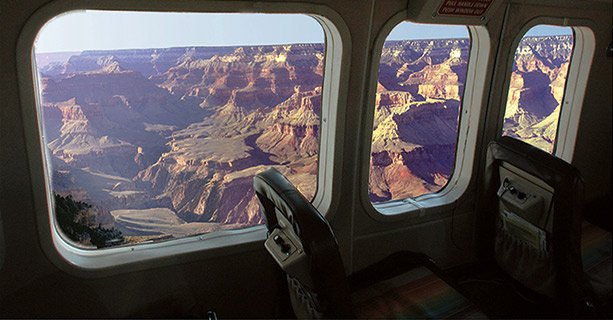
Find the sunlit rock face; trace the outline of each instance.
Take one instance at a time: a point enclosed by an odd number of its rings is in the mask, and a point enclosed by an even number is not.
[[[450,39],[448,40],[406,41],[387,42],[384,47],[379,70],[369,181],[369,193],[371,201],[377,202],[407,198],[438,191],[445,186],[454,169],[459,113],[466,75],[469,45],[468,39]],[[528,37],[521,41],[515,56],[514,64],[505,116],[504,134],[519,138],[549,151],[553,149],[559,113],[572,47],[572,38],[568,36]]]
[[[444,39],[438,40],[395,41],[385,43],[380,64],[371,152],[371,158],[369,180],[369,197],[372,202],[378,202],[408,198],[438,191],[445,186],[454,168],[456,142],[460,103],[463,92],[470,44],[468,39]]]
[[[549,152],[553,152],[556,136],[558,122],[573,45],[572,36],[549,36],[547,37],[526,37],[521,40],[515,54],[505,114],[503,134],[520,139]]]
[[[252,176],[270,166],[279,169],[311,200],[317,189],[319,139],[321,132],[322,93],[324,46],[320,44],[284,45],[90,51],[72,55],[61,63],[40,65],[44,135],[51,163],[54,192],[93,204],[97,211],[93,216],[106,226],[115,226],[131,237],[178,236],[263,223],[252,189]],[[469,51],[469,39],[388,41],[383,48],[377,86],[368,189],[371,201],[375,202],[412,197],[437,191],[444,187],[454,170],[457,133]],[[527,51],[518,60],[511,82],[511,99],[506,119],[523,126],[516,129],[505,126],[505,131],[517,136],[540,130],[547,134],[562,95],[564,79],[568,64],[560,54],[547,58]],[[562,43],[567,40],[555,38],[548,45],[537,41],[530,48],[555,45],[570,52]]]
[[[112,211],[118,227],[131,236],[152,235],[151,225],[146,225],[142,217],[146,213],[167,223],[193,224],[193,230],[209,230],[240,227],[263,223],[252,189],[252,177],[260,171],[274,165],[302,190],[307,198],[312,198],[316,189],[317,162],[323,69],[323,44],[299,45],[276,46],[129,50],[85,52],[71,57],[62,65],[43,66],[41,84],[46,138],[54,169],[53,185],[55,191]],[[168,219],[169,211],[178,219]],[[177,234],[186,233],[182,226]],[[148,208],[169,208],[164,211]]]

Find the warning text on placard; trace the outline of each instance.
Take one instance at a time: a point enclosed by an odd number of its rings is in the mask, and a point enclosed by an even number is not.
[[[480,16],[484,14],[491,4],[492,0],[445,0],[439,9],[437,14],[445,15],[476,16]]]

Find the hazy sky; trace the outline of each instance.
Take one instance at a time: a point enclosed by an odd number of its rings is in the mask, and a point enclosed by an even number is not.
[[[175,13],[92,11],[69,12],[53,19],[42,28],[35,43],[37,52],[58,52],[100,49],[159,48],[189,46],[213,46],[236,45],[303,43],[324,43],[324,32],[318,22],[309,16],[300,14],[239,14],[197,13]]]
[[[448,38],[465,38],[469,37],[469,33],[467,27],[455,25],[445,25],[419,24],[407,22],[403,22],[394,28],[387,39],[390,40],[417,39]],[[569,27],[564,27],[548,25],[537,25],[530,29],[525,36],[567,35],[572,35],[572,29]]]
[[[526,34],[526,36],[533,36],[554,35],[572,35],[572,29],[569,27],[564,27],[548,25],[539,25],[530,29]]]
[[[69,12],[54,18],[42,28],[35,43],[37,52],[69,52],[100,49],[104,50],[136,48],[158,48],[188,46],[214,46],[301,43],[324,43],[324,33],[318,22],[309,16],[300,14],[239,14],[199,13],[179,13],[100,11],[88,10]],[[438,26],[414,24],[405,22],[397,26],[389,36],[389,40],[468,37],[468,32],[464,26]]]
[[[393,29],[387,37],[387,40],[427,39],[448,38],[468,38],[469,36],[468,28],[464,26],[454,25],[443,25],[423,24],[419,24],[408,22],[402,22]]]
[[[323,30],[316,20],[306,15],[298,14],[251,14],[191,13],[96,11],[89,10],[69,12],[52,19],[40,31],[35,44],[37,53],[50,52],[71,52],[87,50],[105,50],[139,48],[159,48],[193,46],[256,45],[263,44],[312,43],[321,43],[325,40]],[[463,26],[454,26],[419,24],[404,22],[394,28],[388,37],[389,40],[447,38],[468,38],[468,29]],[[567,27],[539,26],[530,30],[527,35],[560,34],[571,34],[571,29]]]

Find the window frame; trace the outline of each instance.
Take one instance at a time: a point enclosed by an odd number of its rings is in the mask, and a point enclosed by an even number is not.
[[[550,17],[538,17],[527,22],[520,30],[511,45],[507,64],[502,95],[501,111],[498,123],[497,137],[502,137],[504,119],[510,86],[510,82],[513,69],[515,52],[526,33],[534,27],[540,25],[547,25],[572,28],[573,44],[565,85],[563,98],[560,104],[560,113],[557,126],[556,137],[552,154],[571,164],[573,158],[582,107],[595,50],[595,36],[588,20]]]
[[[102,3],[92,3],[87,1],[73,2],[69,0],[58,0],[42,7],[31,16],[23,28],[17,44],[17,62],[22,114],[25,128],[25,136],[40,245],[47,256],[59,269],[83,277],[99,277],[151,268],[199,259],[221,256],[260,249],[266,237],[266,227],[262,225],[235,230],[225,230],[197,236],[191,236],[169,241],[143,243],[100,250],[82,249],[66,241],[56,226],[52,192],[50,182],[50,159],[45,151],[38,89],[39,83],[33,47],[36,36],[48,21],[68,12],[84,10],[143,11],[155,12],[268,13],[306,14],[319,22],[325,35],[325,60],[322,90],[322,106],[320,127],[317,187],[312,204],[322,212],[333,212],[339,201],[332,191],[334,180],[331,176],[341,173],[334,169],[334,164],[342,160],[337,145],[342,136],[336,125],[343,114],[338,112],[346,102],[350,48],[350,33],[339,14],[327,6],[308,4],[280,4],[272,2],[247,3],[238,1],[185,2],[141,1],[128,3],[118,0],[113,0]]]
[[[425,194],[414,198],[387,201],[382,203],[371,203],[368,194],[372,141],[378,73],[384,43],[391,32],[398,24],[405,21],[421,23],[407,19],[407,12],[401,12],[392,17],[380,30],[374,43],[368,90],[368,97],[366,101],[365,130],[364,141],[368,141],[362,152],[361,175],[361,202],[369,216],[378,221],[398,221],[425,216],[428,210],[456,202],[466,191],[472,178],[473,166],[476,155],[477,129],[479,125],[482,106],[486,98],[484,90],[486,85],[486,77],[490,52],[490,36],[485,26],[458,24],[467,27],[469,32],[470,44],[469,58],[459,121],[454,170],[445,187],[437,192]],[[442,24],[451,24],[445,20]]]

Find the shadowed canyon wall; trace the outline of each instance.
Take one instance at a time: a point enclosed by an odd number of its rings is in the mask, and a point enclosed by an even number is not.
[[[251,187],[253,174],[272,166],[280,170],[310,199],[316,192],[324,55],[324,44],[295,44],[291,45],[182,48],[93,51],[62,55],[57,59],[37,55],[41,80],[42,112],[46,144],[52,169],[53,193],[92,205],[90,223],[117,228],[128,242],[175,237],[255,225],[263,222]],[[372,202],[400,199],[438,191],[445,186],[454,169],[458,125],[469,52],[469,39],[386,41],[381,58],[373,130],[369,194]],[[505,134],[544,141],[551,138],[550,123],[557,123],[555,110],[559,109],[572,43],[565,37],[540,37],[521,43],[522,54],[517,56],[505,121]],[[556,53],[547,55],[541,48],[556,46]]]

